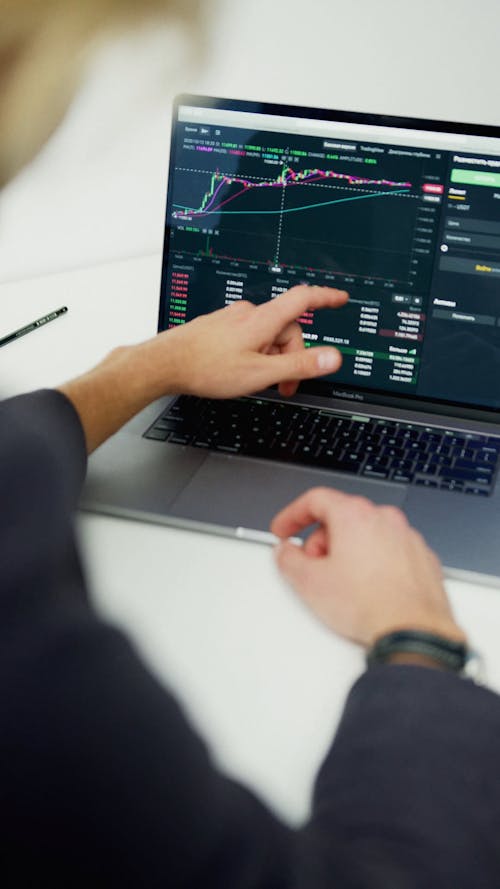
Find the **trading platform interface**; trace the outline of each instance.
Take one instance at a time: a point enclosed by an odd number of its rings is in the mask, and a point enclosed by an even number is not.
[[[176,326],[204,313],[245,298],[256,303],[271,300],[297,283],[322,284],[349,290],[350,302],[340,309],[306,313],[300,320],[306,346],[335,345],[343,354],[342,369],[329,380],[328,393],[343,396],[365,390],[497,408],[500,404],[500,140],[299,118],[180,105],[177,124],[167,217],[169,239],[167,264],[164,274],[162,328]],[[490,153],[469,149],[488,147]]]

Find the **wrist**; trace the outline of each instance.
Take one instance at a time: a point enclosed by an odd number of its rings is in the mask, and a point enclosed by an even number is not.
[[[400,630],[386,634],[376,640],[367,653],[367,662],[368,666],[375,664],[411,664],[442,669],[462,674],[471,656],[471,652],[465,641],[458,641],[454,638],[412,628]]]
[[[418,615],[409,615],[403,620],[386,621],[380,624],[377,629],[372,631],[366,642],[366,648],[369,649],[373,647],[379,639],[393,633],[407,630],[408,628],[420,632],[435,634],[451,640],[458,643],[467,644],[467,637],[461,627],[456,623],[452,617],[439,619]]]
[[[176,365],[173,348],[160,341],[160,337],[156,336],[152,339],[133,345],[119,347],[113,350],[96,370],[100,372],[106,380],[106,387],[112,387],[130,417],[161,397],[178,392]]]
[[[71,401],[80,417],[85,435],[88,454],[94,450],[136,414],[162,395],[175,391],[170,386],[168,361],[163,361],[159,369],[159,356],[154,348],[154,340],[144,343],[116,348],[95,368],[78,378],[58,387]]]
[[[443,663],[435,658],[420,654],[408,652],[394,652],[393,654],[386,657],[383,662],[388,665],[402,665],[421,666],[433,669],[447,670],[447,669]]]
[[[150,339],[129,348],[132,352],[128,359],[129,365],[128,375],[132,372],[134,379],[134,386],[143,407],[164,396],[182,392],[181,376],[180,372],[185,363],[178,356],[178,347],[174,331],[168,331],[168,342],[165,338],[166,334],[160,334]]]

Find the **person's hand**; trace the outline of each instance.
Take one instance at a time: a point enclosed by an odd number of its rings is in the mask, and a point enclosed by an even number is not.
[[[348,300],[347,293],[330,288],[297,286],[268,303],[257,306],[243,301],[166,331],[145,342],[116,349],[93,370],[59,387],[72,402],[80,417],[89,454],[133,416],[158,398],[171,394],[193,394],[206,397],[225,398],[249,394],[278,383],[283,396],[293,395],[300,380],[336,372],[342,362],[340,352],[331,346],[305,349],[298,320],[306,310],[340,307]]]
[[[187,324],[168,330],[146,344],[157,357],[157,387],[162,390],[162,368],[164,368],[163,391],[158,391],[158,395],[173,391],[207,397],[226,398],[249,394],[278,383],[281,395],[289,396],[295,393],[300,380],[332,373],[338,370],[342,360],[340,352],[332,347],[304,348],[301,329],[296,320],[308,310],[341,307],[348,299],[348,293],[330,288],[302,285],[293,288],[271,301],[258,306],[245,301],[235,303],[231,306],[197,318]]]
[[[401,511],[391,506],[376,506],[367,499],[351,496],[325,488],[317,488],[309,491],[282,510],[271,523],[271,531],[284,541],[276,548],[276,559],[281,572],[322,622],[338,633],[366,646],[387,633],[399,629],[419,629],[440,634],[464,642],[465,636],[455,621],[445,592],[440,564],[419,533],[412,528]],[[312,525],[312,529],[302,548],[286,539],[296,535]]]

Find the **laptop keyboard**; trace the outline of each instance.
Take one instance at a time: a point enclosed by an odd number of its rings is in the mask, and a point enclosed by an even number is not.
[[[213,400],[180,395],[144,434],[145,438],[221,452],[309,465],[369,478],[450,490],[482,496],[488,496],[493,488],[500,448],[500,437],[466,433],[389,420],[348,415],[275,401],[255,399]]]

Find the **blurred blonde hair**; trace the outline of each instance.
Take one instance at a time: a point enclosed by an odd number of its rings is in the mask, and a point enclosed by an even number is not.
[[[87,48],[99,32],[115,27],[131,25],[152,14],[188,22],[195,32],[200,19],[202,0],[0,0],[0,187],[33,157],[64,115],[75,89]]]

